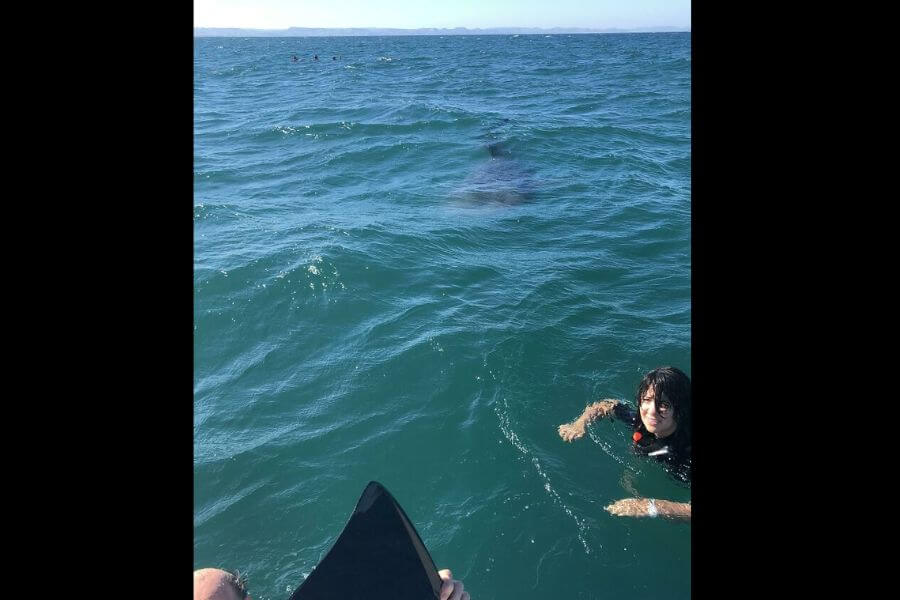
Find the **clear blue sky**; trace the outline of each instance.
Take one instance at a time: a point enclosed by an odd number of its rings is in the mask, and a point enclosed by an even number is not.
[[[433,2],[429,0],[194,0],[194,27],[226,27],[272,29],[285,29],[289,27],[345,27],[436,28],[541,27],[630,28],[664,26],[691,26],[691,0],[440,0]]]

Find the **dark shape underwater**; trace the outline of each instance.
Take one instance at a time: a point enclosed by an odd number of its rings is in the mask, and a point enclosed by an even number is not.
[[[531,173],[507,151],[502,142],[492,142],[485,147],[489,156],[488,161],[483,161],[463,183],[454,195],[464,202],[475,204],[491,204],[512,205],[527,202],[534,198],[535,188]]]
[[[433,562],[419,535],[403,510],[393,497],[380,483],[372,481],[365,488],[349,520],[335,543],[322,560],[291,596],[289,600],[341,599],[346,600],[429,600],[438,598],[442,582]]]

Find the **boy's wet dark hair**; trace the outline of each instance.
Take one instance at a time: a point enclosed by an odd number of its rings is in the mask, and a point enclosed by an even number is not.
[[[639,384],[635,401],[639,408],[641,404],[641,400],[649,389],[654,389],[654,402],[658,402],[663,395],[672,406],[677,427],[674,435],[684,440],[690,440],[692,415],[691,396],[691,382],[685,373],[675,367],[665,366],[653,370],[646,374]],[[640,418],[636,418],[635,429],[646,432],[644,426]]]

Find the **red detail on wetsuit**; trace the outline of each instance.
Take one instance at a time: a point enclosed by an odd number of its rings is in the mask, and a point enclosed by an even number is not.
[[[633,435],[633,440],[634,442],[638,442],[642,437],[642,435],[639,431],[635,431]]]

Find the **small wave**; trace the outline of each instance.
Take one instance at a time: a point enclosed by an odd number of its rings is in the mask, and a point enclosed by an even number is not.
[[[194,528],[198,527],[202,525],[206,522],[229,509],[235,504],[248,497],[248,496],[268,483],[267,479],[247,486],[242,489],[232,494],[226,496],[197,512],[194,521]]]
[[[592,551],[586,539],[587,523],[585,519],[579,518],[563,500],[557,491],[553,488],[549,477],[542,467],[539,459],[535,456],[530,456],[531,452],[519,438],[510,423],[508,402],[504,397],[503,404],[505,410],[501,411],[498,403],[494,409],[499,419],[501,431],[506,439],[525,457],[530,457],[530,462],[542,481],[544,490],[548,493],[555,504],[561,507],[566,514],[575,522],[577,529],[577,537],[584,547],[587,555]]]
[[[621,465],[625,466],[626,464],[625,460],[614,452],[610,443],[602,439],[590,428],[588,428],[588,436],[593,441],[608,455]]]

